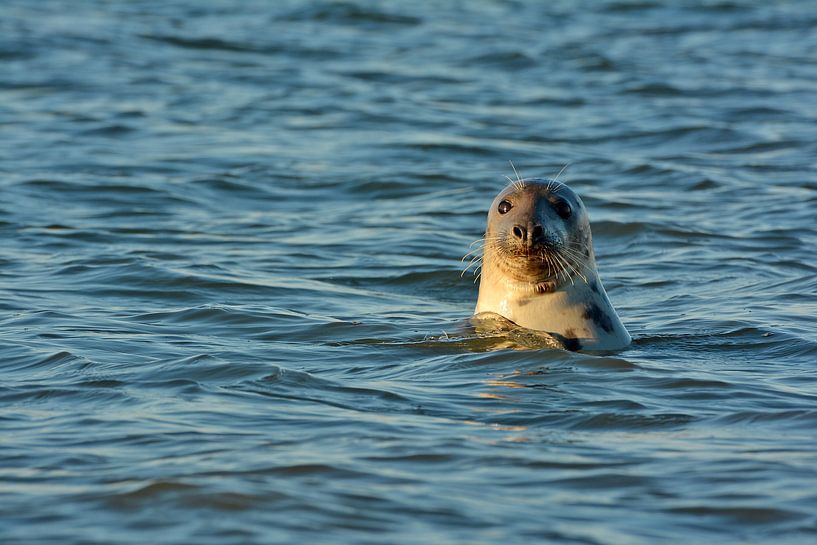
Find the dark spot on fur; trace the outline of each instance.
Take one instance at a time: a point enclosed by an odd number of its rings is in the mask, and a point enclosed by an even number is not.
[[[563,335],[554,333],[553,335],[562,345],[564,349],[571,351],[578,351],[582,349],[582,346],[578,338],[575,337],[575,330],[571,328],[568,328]]]
[[[589,283],[589,286],[592,291],[596,293],[599,293],[599,290],[597,282],[593,280],[592,279]]]
[[[582,349],[581,344],[578,339],[574,338],[570,338],[564,337],[563,341],[565,349],[571,351],[577,351]]]
[[[600,307],[595,303],[592,303],[587,306],[583,315],[585,319],[591,320],[605,331],[609,333],[613,331],[613,326],[612,321],[608,315],[604,313]]]

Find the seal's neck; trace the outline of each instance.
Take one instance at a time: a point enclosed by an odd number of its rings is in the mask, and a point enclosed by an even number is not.
[[[599,279],[594,266],[582,271],[585,278],[575,277],[572,282],[568,279],[550,290],[541,284],[519,281],[512,278],[499,269],[495,264],[500,257],[493,256],[489,259],[486,255],[480,281],[479,294],[475,314],[487,312],[498,314],[525,328],[553,333],[570,340],[576,339],[571,345],[581,349],[596,350],[616,350],[627,346],[631,339],[614,309]]]

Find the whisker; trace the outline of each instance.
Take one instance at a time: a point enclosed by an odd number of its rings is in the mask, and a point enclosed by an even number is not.
[[[462,271],[460,277],[464,277],[465,273],[473,266],[476,265],[474,272],[475,274],[481,268],[482,262],[482,256],[475,256]]]
[[[469,244],[470,251],[469,251],[462,257],[460,261],[463,261],[471,255],[479,252],[484,251],[486,245],[500,240],[502,238],[497,236],[490,237],[486,237],[475,240]]]
[[[466,253],[460,260],[462,262],[471,255],[479,252],[484,251],[485,239],[477,239],[468,246],[472,249]],[[478,244],[483,244],[475,248],[473,247]]]
[[[564,245],[559,249],[567,252],[571,255],[575,256],[583,260],[585,256],[582,250],[585,248],[581,247],[576,247]]]
[[[481,269],[478,274],[477,273],[474,279],[474,284],[476,284],[480,278],[482,273]]]
[[[516,176],[516,184],[515,182],[514,186],[516,189],[520,190],[524,188],[524,183],[513,163],[510,159],[509,162]]]
[[[549,257],[553,266],[553,271],[557,280],[565,273],[565,268],[563,264],[556,253],[548,253]]]
[[[469,271],[472,267],[474,267],[473,272],[475,274],[481,269],[482,265],[482,261],[481,260],[477,260],[469,264],[461,273],[461,278],[464,277],[465,273]]]
[[[593,269],[590,265],[589,260],[587,260],[583,254],[571,249],[564,247],[560,250],[565,254],[566,257],[572,258],[574,264],[578,265],[584,268],[589,271]]]
[[[574,279],[572,274],[568,270],[569,264],[564,257],[558,254],[558,253],[554,253],[554,257],[562,263],[565,274],[571,281],[571,285],[575,285]]]
[[[574,284],[573,274],[573,270],[570,266],[568,261],[557,251],[554,255],[555,255],[562,265],[562,269],[564,272],[566,277],[570,279],[572,284]]]
[[[550,191],[555,188],[556,191],[560,190],[565,185],[557,180],[570,164],[569,160],[562,168],[555,177],[549,180],[546,189]]]
[[[585,283],[588,283],[587,277],[582,274],[574,265],[574,264],[564,256],[560,256],[564,261],[567,266],[577,275],[583,279]]]
[[[482,248],[478,248],[471,251],[470,251],[463,256],[460,261],[464,262],[466,258],[469,258],[472,254],[479,255],[478,253],[482,251],[484,249]]]
[[[572,284],[575,285],[575,276],[579,276],[583,278],[583,277],[575,268],[568,259],[563,256],[561,256],[566,266],[570,271],[570,275]]]
[[[521,181],[520,177],[512,161],[513,160],[509,160],[510,165],[512,168],[516,176],[517,181]]]
[[[553,261],[553,259],[549,252],[548,254],[546,254],[548,265],[548,275],[550,276],[558,272]],[[558,273],[557,276],[558,278]]]
[[[571,163],[569,160],[562,168],[557,175],[553,179],[554,182],[557,182],[562,173],[566,170]]]

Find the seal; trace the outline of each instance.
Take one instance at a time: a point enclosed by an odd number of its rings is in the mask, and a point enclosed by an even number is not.
[[[557,338],[565,349],[610,351],[622,349],[630,344],[631,338],[615,311],[599,278],[597,270],[588,215],[585,206],[577,194],[560,181],[536,178],[527,178],[514,181],[496,196],[488,213],[478,299],[475,310],[475,318],[487,318],[498,315],[524,328],[545,332]]]

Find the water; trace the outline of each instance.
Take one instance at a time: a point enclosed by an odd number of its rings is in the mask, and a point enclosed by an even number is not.
[[[129,2],[5,0],[0,13],[0,368],[0,540],[5,544],[462,544],[814,543],[817,539],[817,88],[817,13],[812,2],[675,1],[273,2]],[[590,211],[601,277],[635,343],[622,353],[604,356],[538,348],[498,349],[466,328],[478,289],[459,260],[482,233],[487,206],[511,173],[509,159],[527,176],[551,176],[571,162],[562,179],[581,194]]]

